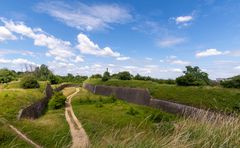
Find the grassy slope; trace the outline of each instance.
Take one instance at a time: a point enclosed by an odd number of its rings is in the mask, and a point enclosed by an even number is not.
[[[92,94],[82,89],[78,95],[74,97],[72,101],[73,109],[77,117],[83,125],[86,131],[89,136],[92,147],[137,147],[135,148],[144,147],[166,147],[164,148],[181,147],[183,148],[188,147],[206,148],[210,147],[214,148],[223,147],[237,147],[240,143],[240,119],[227,117],[221,118],[219,117],[210,122],[206,116],[202,116],[202,119],[188,119],[176,118],[168,114],[146,107],[130,104],[120,101],[114,103],[110,103],[111,97],[105,97]],[[150,120],[149,115],[159,113],[160,113],[160,120],[154,122]],[[133,115],[126,114],[131,106],[140,113],[133,116]],[[100,100],[107,103],[102,103],[103,107],[99,107]]]
[[[68,147],[71,141],[68,125],[65,120],[64,113],[64,109],[56,110],[51,110],[47,111],[45,115],[35,120],[28,120],[26,119],[18,121],[16,119],[18,112],[21,108],[31,104],[35,101],[41,99],[43,96],[44,84],[47,84],[43,82],[40,89],[19,89],[16,83],[7,85],[9,89],[3,88],[5,89],[0,89],[0,117],[8,120],[8,122],[12,124],[29,136],[32,140],[46,147]],[[2,124],[0,128],[0,143],[1,143],[0,147],[11,147],[16,145],[16,147],[32,147],[26,143],[22,140],[17,137],[9,128]]]
[[[20,89],[16,88],[17,84],[16,83],[12,84],[12,82],[10,85],[11,87],[0,89],[0,116],[1,120],[5,121],[6,120],[12,124],[15,120],[16,121],[17,116],[20,109],[25,107],[42,98],[43,97],[43,93],[41,89],[26,89],[28,90]],[[0,147],[32,147],[19,138],[18,138],[16,134],[11,131],[6,125],[2,124],[1,123],[0,130]]]
[[[173,126],[173,121],[177,118],[173,115],[169,114],[147,107],[137,105],[129,104],[125,102],[117,100],[115,103],[111,102],[112,98],[108,97],[99,96],[91,94],[81,88],[81,91],[74,97],[72,101],[73,109],[76,115],[80,121],[83,125],[86,131],[90,138],[90,141],[93,147],[124,146],[146,147],[157,146],[157,143],[152,141],[157,141],[159,137],[165,133],[170,133]],[[134,115],[129,113],[131,106],[135,112],[136,111],[138,113]],[[157,115],[158,113],[158,118],[154,120],[151,119],[151,115]],[[159,121],[163,121],[157,124],[153,121]]]
[[[184,104],[206,109],[218,110],[230,112],[235,111],[239,111],[240,109],[240,90],[238,89],[229,89],[217,87],[185,87],[173,85],[161,84],[156,83],[148,81],[128,80],[130,81],[110,80],[106,82],[103,82],[99,79],[90,79],[85,82],[88,82],[94,84],[110,85],[117,86],[131,87],[146,88],[150,91],[151,95],[155,98],[163,99],[164,100],[168,100]]]

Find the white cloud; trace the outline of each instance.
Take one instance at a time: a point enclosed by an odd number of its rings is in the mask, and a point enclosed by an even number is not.
[[[49,1],[47,2],[38,4],[37,7],[39,11],[46,13],[71,27],[74,27],[81,30],[91,31],[92,30],[97,30],[101,29],[110,28],[109,24],[120,23],[124,23],[132,18],[131,14],[130,14],[129,10],[116,4],[112,4],[88,5],[78,2],[79,3],[72,3],[71,5],[63,2],[57,1]]]
[[[233,67],[235,68],[233,69],[240,70],[240,66],[235,66],[237,67]]]
[[[116,60],[121,61],[125,61],[130,59],[130,57],[117,57]]]
[[[178,68],[172,68],[174,69],[170,69],[170,71],[180,73],[182,72],[182,70]]]
[[[16,59],[0,59],[0,63],[3,64],[12,64],[17,65],[24,64],[37,66],[37,64],[26,59],[18,58]]]
[[[75,63],[84,62],[84,59],[80,56],[76,56],[75,60],[74,61]]]
[[[210,48],[212,49],[207,49],[204,51],[198,52],[196,53],[196,57],[204,57],[211,56],[224,55],[229,53],[229,51],[227,51],[223,52],[216,49]]]
[[[153,59],[149,57],[144,58],[149,61],[152,61]]]
[[[78,43],[77,47],[81,52],[81,53],[85,54],[89,54],[97,56],[104,56],[119,57],[120,55],[120,53],[112,51],[113,50],[109,47],[105,47],[101,49],[100,47],[88,38],[85,34],[81,33],[78,35],[78,39],[79,45]]]
[[[171,64],[182,65],[189,65],[191,63],[187,61],[178,60],[174,60],[170,62]]]
[[[176,24],[185,23],[186,23],[192,20],[194,18],[191,16],[180,16],[176,18],[175,17]]]
[[[33,54],[33,52],[28,50],[24,50],[10,49],[0,49],[0,55],[16,54],[18,54],[26,56],[34,56],[32,57],[36,56],[34,52]]]
[[[17,39],[16,36],[13,35],[6,27],[2,26],[0,26],[0,43],[1,41],[10,40],[16,40]]]
[[[39,33],[39,27],[37,30],[27,26],[22,22],[17,22],[9,21],[5,19],[1,19],[1,20],[5,25],[6,28],[11,31],[22,35],[32,39],[34,40],[34,45],[39,46],[47,47],[49,50],[47,54],[46,55],[55,57],[57,59],[61,59],[70,58],[74,56],[75,55],[72,50],[71,45],[72,44],[68,41],[64,41],[53,36],[45,33],[43,33],[42,29]]]
[[[184,38],[170,37],[172,38],[166,38],[159,41],[158,44],[160,47],[169,47],[177,45],[182,43],[186,41],[186,39]]]

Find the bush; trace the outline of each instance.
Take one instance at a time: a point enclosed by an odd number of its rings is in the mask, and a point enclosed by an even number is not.
[[[59,84],[60,82],[60,78],[54,75],[51,75],[49,78],[50,83],[53,84]]]
[[[240,75],[233,77],[226,80],[221,81],[220,84],[221,85],[226,88],[240,88]]]
[[[66,97],[64,96],[62,92],[54,92],[54,94],[51,99],[49,103],[50,104],[48,104],[50,109],[59,109],[65,106]]]
[[[6,69],[0,69],[0,83],[6,83],[10,82],[14,80],[16,80],[17,75],[15,71],[13,71]]]
[[[20,86],[25,89],[32,88],[39,88],[40,86],[37,80],[34,76],[30,75],[27,75],[23,77],[20,82]]]
[[[176,80],[177,85],[184,86],[196,86],[209,85],[210,83],[210,79],[209,81],[208,74],[206,73],[201,71],[199,67],[195,66],[197,67],[186,66],[187,71],[184,71],[184,73],[185,75],[178,77]]]
[[[104,72],[102,79],[102,81],[108,81],[110,78],[110,74],[107,70],[106,72]]]
[[[122,71],[124,72],[119,72],[117,75],[118,79],[123,80],[131,80],[132,78],[131,74],[127,71]]]

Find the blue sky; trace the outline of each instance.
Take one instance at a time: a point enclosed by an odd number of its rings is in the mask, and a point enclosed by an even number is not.
[[[139,73],[143,75],[148,75],[159,78],[174,78],[181,75],[186,65],[199,66],[202,70],[208,72],[211,79],[229,77],[240,74],[240,1],[236,0],[164,0],[139,1],[135,0],[104,0],[100,1],[93,0],[71,1],[19,1],[10,0],[1,2],[0,9],[0,68],[6,67],[10,69],[21,70],[25,70],[26,65],[37,66],[41,64],[47,64],[54,73],[63,75],[69,73],[85,75],[90,75],[94,73],[103,73],[108,66],[111,73],[127,70],[134,74]]]

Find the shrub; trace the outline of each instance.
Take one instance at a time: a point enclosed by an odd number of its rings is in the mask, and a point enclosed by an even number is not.
[[[20,82],[20,86],[25,89],[32,88],[39,88],[40,86],[37,80],[34,76],[30,75],[27,75],[23,77]]]
[[[134,116],[139,113],[139,112],[132,107],[130,107],[126,113],[130,115]]]
[[[221,81],[220,83],[223,87],[228,88],[240,88],[240,75],[233,77],[226,80]]]
[[[0,69],[0,83],[6,83],[10,82],[14,80],[16,80],[17,75],[15,71],[13,71],[6,69]]]
[[[54,94],[51,99],[49,103],[50,104],[48,104],[50,109],[59,109],[65,106],[66,97],[64,96],[62,92],[54,92]]]
[[[102,78],[102,75],[100,74],[95,74],[90,77],[91,78]]]
[[[59,84],[60,82],[60,78],[54,75],[51,75],[49,78],[50,83],[53,84]]]
[[[118,79],[123,80],[131,80],[132,78],[131,74],[127,71],[122,71],[124,72],[119,72],[117,75]]]

